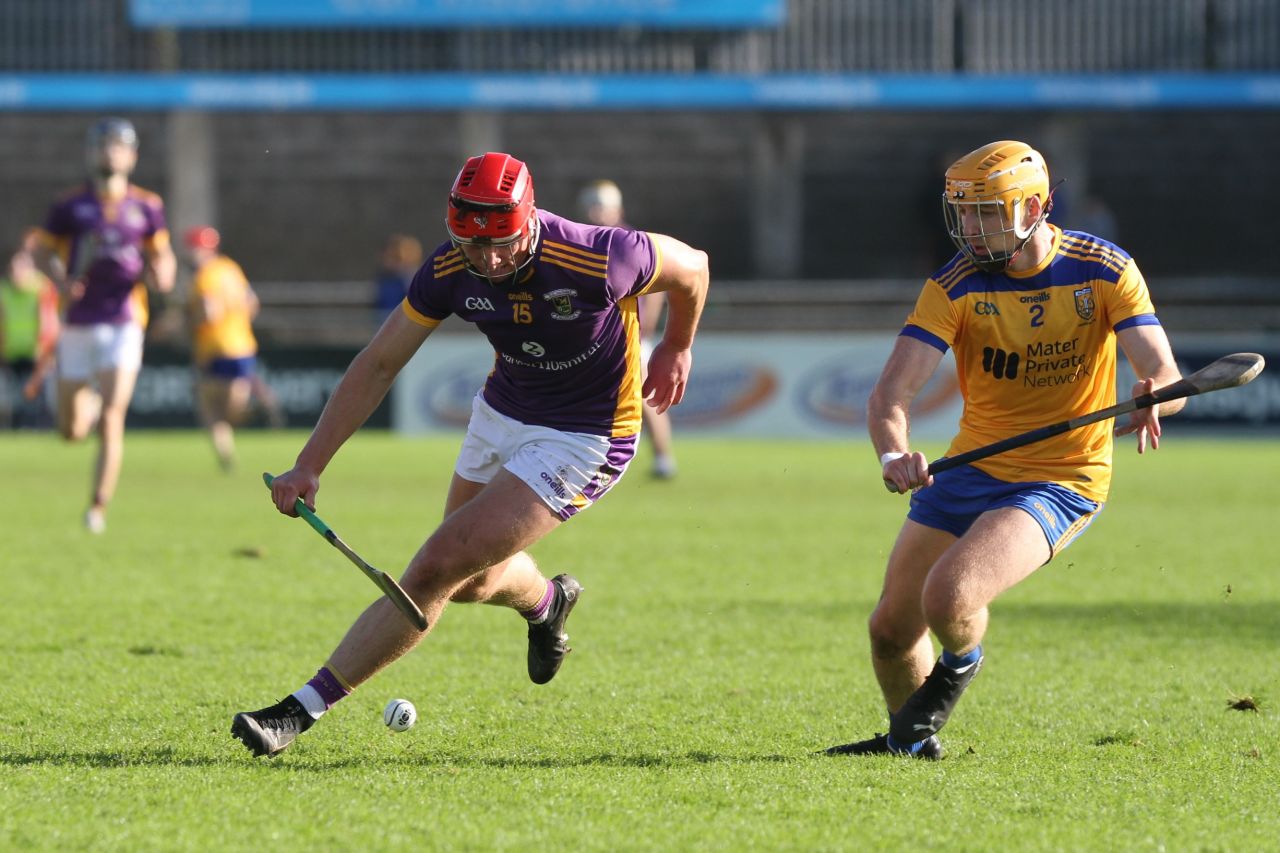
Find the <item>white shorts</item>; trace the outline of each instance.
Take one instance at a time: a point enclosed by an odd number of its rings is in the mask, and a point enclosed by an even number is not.
[[[100,372],[118,369],[137,372],[142,364],[143,332],[137,324],[131,322],[122,324],[101,323],[89,325],[64,325],[58,340],[57,359],[59,379],[69,381],[88,381]]]
[[[473,401],[472,413],[454,471],[463,479],[478,483],[489,483],[501,468],[505,468],[524,482],[562,519],[568,519],[600,498],[621,478],[635,453],[637,436],[612,437],[562,431],[547,427],[528,425],[498,413],[478,393]]]

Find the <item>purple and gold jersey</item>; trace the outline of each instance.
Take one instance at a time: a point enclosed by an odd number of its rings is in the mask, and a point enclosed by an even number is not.
[[[929,278],[902,333],[943,350],[954,347],[959,385],[965,401],[959,432],[946,453],[951,456],[1021,433],[1115,404],[1117,358],[1115,332],[1131,326],[1158,324],[1144,279],[1132,258],[1118,246],[1086,233],[1065,231],[1053,228],[1052,250],[1037,268],[1023,272],[984,273],[960,254]],[[1110,484],[1113,423],[1105,421],[973,463],[975,467],[1004,482],[1052,481],[1098,503],[1106,500]]]
[[[43,228],[45,242],[60,253],[70,280],[81,279],[85,285],[83,297],[68,306],[66,320],[71,326],[100,323],[121,324],[135,319],[130,297],[135,285],[141,280],[145,265],[144,248],[167,245],[168,235],[162,200],[158,195],[130,184],[123,199],[100,198],[91,184],[86,185],[53,203]]]
[[[660,272],[661,258],[657,247],[645,232],[579,224],[539,209],[540,233],[531,263],[521,272],[517,283],[499,289],[466,270],[461,251],[448,242],[438,247],[413,279],[402,307],[409,318],[432,329],[452,313],[477,326],[495,348],[495,365],[483,388],[484,399],[498,412],[526,424],[595,435],[628,437],[639,432],[641,415],[641,370],[636,297],[650,288]]]

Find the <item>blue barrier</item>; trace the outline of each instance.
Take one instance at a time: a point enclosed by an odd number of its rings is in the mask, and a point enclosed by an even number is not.
[[[539,28],[643,26],[678,28],[725,28],[779,26],[785,21],[785,0],[575,0],[571,3],[555,0],[344,0],[130,0],[130,21],[136,27],[211,28],[368,28],[398,26],[453,28],[535,27]]]
[[[658,109],[833,110],[845,109],[894,110],[1115,109],[1280,109],[1280,74],[1189,74],[1020,76],[848,75],[634,75],[314,74],[302,75],[252,74],[29,74],[0,76],[0,111],[129,109],[280,110],[635,110]]]

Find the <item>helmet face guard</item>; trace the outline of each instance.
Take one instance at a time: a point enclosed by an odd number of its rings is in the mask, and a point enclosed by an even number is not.
[[[1025,143],[1006,141],[992,143],[961,158],[948,169],[942,198],[944,218],[949,237],[961,252],[978,268],[988,272],[1005,272],[1047,217],[1053,204],[1047,167],[1042,156]],[[1033,222],[1025,222],[1028,203],[1033,196],[1040,202],[1039,214]]]
[[[525,163],[503,153],[487,153],[468,160],[455,180],[448,199],[446,226],[452,243],[460,248],[468,271],[496,286],[509,285],[532,260],[539,231],[534,201],[532,178]],[[468,246],[508,250],[512,271],[496,277],[473,264],[466,251]],[[531,238],[526,247],[518,245],[527,237]],[[523,259],[517,259],[517,252],[522,250],[526,253]]]
[[[107,151],[114,146],[127,146],[136,154],[138,146],[138,136],[134,125],[125,118],[108,117],[95,122],[89,129],[86,135],[85,152],[86,165],[91,174],[108,177],[113,171],[107,159]]]

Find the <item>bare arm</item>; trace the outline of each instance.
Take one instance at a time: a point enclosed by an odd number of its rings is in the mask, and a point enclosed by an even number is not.
[[[1136,396],[1177,381],[1181,376],[1163,327],[1156,325],[1145,325],[1126,328],[1117,333],[1117,339],[1138,378],[1132,394]],[[1127,424],[1116,426],[1115,436],[1137,433],[1138,452],[1143,454],[1149,439],[1152,449],[1158,449],[1161,432],[1160,417],[1176,414],[1187,404],[1185,398],[1163,403],[1156,407],[1138,410],[1132,413]]]
[[[65,265],[55,248],[47,242],[49,238],[43,237],[37,241],[33,256],[35,266],[53,283],[61,298],[65,300],[68,295]]]
[[[661,254],[661,269],[649,292],[666,293],[668,303],[668,315],[663,337],[655,347],[648,366],[648,374],[642,389],[643,396],[660,413],[679,403],[684,395],[692,365],[691,348],[709,288],[709,263],[707,254],[669,236],[650,233],[650,237]]]
[[[876,454],[883,459],[886,454],[901,454],[882,464],[882,478],[895,484],[899,494],[915,488],[930,485],[933,479],[927,473],[928,461],[922,452],[911,452],[909,443],[910,407],[912,401],[936,370],[944,354],[933,346],[910,337],[899,336],[868,401],[867,410],[868,429]]]
[[[160,293],[169,293],[174,289],[177,265],[176,258],[169,242],[167,232],[160,232],[149,241],[146,247],[147,267],[145,275],[149,287]]]
[[[281,513],[295,516],[294,503],[299,496],[313,510],[320,476],[338,450],[370,416],[384,397],[399,372],[431,333],[430,329],[411,320],[401,311],[393,311],[372,340],[354,359],[327,402],[318,422],[298,457],[292,470],[276,478],[272,485],[273,499]]]

